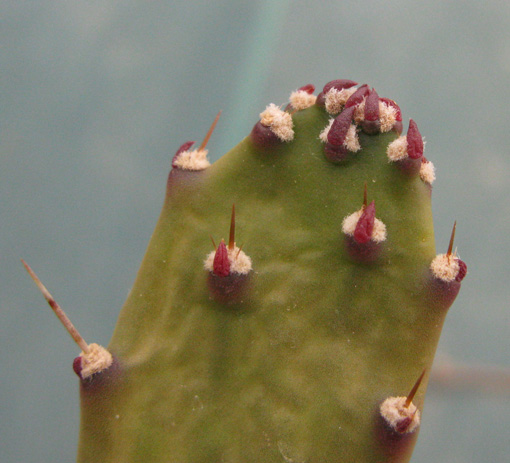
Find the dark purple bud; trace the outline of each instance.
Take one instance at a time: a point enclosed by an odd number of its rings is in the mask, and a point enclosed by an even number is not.
[[[369,91],[369,88],[367,84],[364,84],[355,91],[349,98],[346,102],[345,104],[345,108],[354,107],[361,103]]]
[[[229,275],[230,271],[230,261],[229,261],[227,248],[224,241],[222,240],[219,245],[216,251],[213,262],[213,273],[218,276],[225,277]]]
[[[465,262],[460,259],[458,259],[459,266],[459,270],[457,275],[455,279],[455,281],[460,282],[463,280],[467,273],[467,266],[465,263]]]
[[[355,108],[351,107],[343,110],[335,119],[328,133],[327,138],[328,142],[332,145],[338,146],[343,144],[345,140],[346,136],[351,124]]]
[[[172,167],[176,168],[177,167],[178,167],[175,163],[181,153],[188,150],[195,142],[193,141],[188,141],[181,145],[181,146],[177,151],[174,156],[172,160]]]
[[[379,97],[374,88],[369,93],[365,100],[364,115],[364,119],[361,123],[361,127],[365,133],[373,135],[380,132],[380,122],[379,101]]]
[[[396,426],[396,430],[397,432],[402,434],[406,433],[410,426],[414,418],[410,417],[406,417],[404,418],[400,420],[402,421],[397,422]]]
[[[414,159],[419,159],[423,154],[424,150],[424,146],[422,137],[419,131],[416,123],[410,118],[409,126],[407,134],[407,151],[409,158]]]
[[[313,94],[313,93],[315,90],[315,86],[312,84],[308,84],[304,86],[303,86],[298,89],[298,91],[304,91],[309,94]]]
[[[351,80],[345,79],[338,79],[329,82],[325,85],[323,89],[323,93],[326,94],[327,92],[333,88],[340,91],[340,90],[350,88],[356,85],[357,85],[357,83]]]
[[[81,378],[82,364],[82,358],[83,357],[79,356],[75,358],[73,362],[73,369],[76,374]]]
[[[365,101],[364,116],[365,121],[379,121],[379,97],[376,91],[372,88]]]
[[[371,239],[374,226],[375,218],[375,201],[372,201],[369,205],[365,207],[357,223],[353,236],[355,241],[360,244],[367,243]]]

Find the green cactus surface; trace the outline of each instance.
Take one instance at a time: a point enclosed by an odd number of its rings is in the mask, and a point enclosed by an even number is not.
[[[467,267],[451,250],[436,257],[431,206],[432,164],[423,157],[423,142],[414,120],[403,137],[400,108],[391,100],[379,97],[374,89],[341,79],[328,83],[316,97],[310,84],[293,93],[287,107],[268,106],[250,135],[210,166],[203,146],[191,152],[191,142],[183,144],[173,159],[162,212],[133,287],[122,310],[109,347],[114,363],[81,380],[81,431],[78,459],[80,463],[140,462],[151,463],[271,463],[408,462],[418,433],[429,373],[445,316],[459,289]],[[380,408],[388,397],[403,398],[389,413]],[[74,368],[80,374],[83,352]]]

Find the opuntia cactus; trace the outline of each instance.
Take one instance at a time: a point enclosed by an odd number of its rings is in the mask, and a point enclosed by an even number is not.
[[[430,198],[435,168],[423,155],[423,139],[413,119],[404,137],[401,110],[393,100],[379,96],[375,90],[343,78],[327,83],[316,98],[314,85],[306,85],[293,92],[285,109],[272,103],[262,112],[250,135],[213,165],[208,163],[206,145],[213,128],[199,148],[192,151],[193,142],[184,142],[172,159],[163,209],[136,280],[121,313],[108,350],[84,342],[27,265],[53,308],[64,320],[83,351],[72,366],[80,378],[82,419],[78,462],[269,463],[408,462],[419,430],[427,381],[445,315],[458,292],[467,267],[453,249],[453,234],[448,252],[436,256]]]

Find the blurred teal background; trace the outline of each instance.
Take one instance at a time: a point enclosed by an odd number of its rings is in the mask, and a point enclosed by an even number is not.
[[[510,247],[510,127],[510,2],[505,0],[467,1],[275,1],[263,0],[179,1],[5,1],[0,4],[0,109],[0,350],[0,462],[73,462],[79,427],[78,384],[70,364],[79,351],[65,333],[20,264],[21,256],[30,263],[88,341],[107,345],[120,308],[131,285],[160,210],[171,157],[184,140],[200,140],[220,108],[224,112],[209,146],[213,160],[246,136],[267,102],[284,103],[293,89],[310,82],[321,88],[329,79],[348,78],[375,86],[381,96],[394,98],[403,110],[405,124],[413,116],[427,140],[426,156],[436,164],[438,178],[434,186],[433,202],[438,250],[445,251],[454,218],[458,223],[456,244],[469,269],[459,298],[449,313],[439,348],[439,358],[467,365],[487,364],[510,368],[510,322],[508,294]],[[488,378],[482,377],[478,388],[431,383],[425,407],[424,420],[413,463],[507,462],[510,448],[510,395],[508,383],[494,391]]]

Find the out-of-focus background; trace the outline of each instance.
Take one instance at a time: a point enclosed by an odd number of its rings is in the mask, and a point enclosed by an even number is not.
[[[510,451],[510,395],[508,383],[498,377],[500,369],[510,369],[510,315],[508,298],[510,215],[510,2],[505,0],[465,1],[428,0],[346,1],[209,0],[160,2],[107,0],[103,1],[5,1],[0,5],[1,36],[0,73],[0,376],[0,461],[49,463],[74,461],[79,427],[78,384],[70,364],[79,351],[66,334],[19,263],[23,256],[33,267],[88,341],[107,345],[120,308],[134,278],[162,204],[166,178],[174,152],[185,140],[201,140],[219,108],[224,112],[208,148],[213,161],[247,134],[268,102],[284,103],[292,90],[310,82],[321,88],[329,79],[348,78],[374,86],[381,96],[393,97],[402,107],[405,127],[410,116],[416,120],[427,142],[426,156],[436,164],[438,178],[434,185],[433,202],[438,250],[445,252],[454,218],[458,222],[456,245],[469,270],[460,295],[449,313],[438,351],[437,369],[453,375],[446,383],[438,373],[429,388],[423,423],[413,463],[507,462]]]

